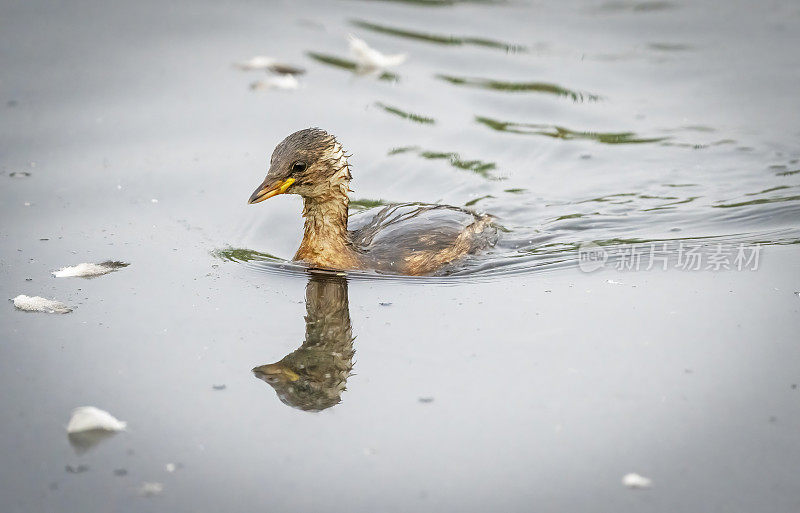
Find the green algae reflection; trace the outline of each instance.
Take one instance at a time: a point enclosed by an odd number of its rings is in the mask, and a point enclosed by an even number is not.
[[[613,0],[604,3],[595,9],[599,11],[612,12],[620,12],[624,11],[637,12],[655,12],[673,9],[677,7],[676,3],[660,0],[633,1],[629,0]]]
[[[440,79],[455,85],[490,90],[513,93],[540,93],[569,98],[576,102],[591,101],[597,101],[601,98],[599,95],[568,89],[556,84],[544,82],[520,82],[502,81],[491,79],[475,77],[460,77],[440,74],[435,76]]]
[[[355,200],[350,200],[349,205],[350,209],[356,211],[360,211],[381,206],[387,205],[389,203],[381,199],[353,199]]]
[[[408,112],[395,107],[384,104],[380,102],[376,102],[376,105],[385,111],[399,117],[416,123],[425,124],[435,124],[435,120],[432,118]]]
[[[499,179],[490,173],[495,170],[497,166],[492,162],[487,162],[479,160],[470,160],[462,159],[457,152],[445,152],[423,151],[419,153],[421,157],[431,160],[447,160],[453,167],[464,170],[468,170],[485,178],[491,180]]]
[[[784,197],[765,198],[743,202],[711,205],[714,208],[732,208],[764,204],[773,203],[778,203],[800,201],[800,196],[782,196]]]
[[[212,255],[223,260],[234,262],[269,261],[272,262],[285,262],[285,260],[270,254],[244,248],[235,248],[230,247],[222,249],[214,250]]]
[[[479,202],[486,199],[492,199],[496,197],[492,195],[485,195],[468,201],[463,205],[467,207],[468,207],[476,205]]]
[[[508,52],[526,52],[527,48],[523,46],[493,40],[484,38],[470,37],[463,37],[448,35],[442,35],[422,32],[381,25],[361,20],[352,20],[350,23],[357,27],[374,32],[399,37],[435,44],[443,45],[458,46],[467,45],[478,46],[502,50]]]
[[[573,130],[557,125],[534,124],[505,122],[479,116],[475,118],[477,122],[497,131],[520,134],[537,135],[566,140],[593,140],[605,144],[637,144],[661,142],[670,138],[668,137],[642,137],[632,132],[603,132],[581,131]]]
[[[307,52],[306,55],[310,58],[318,62],[334,67],[357,73],[359,72],[358,67],[355,61],[331,55],[314,52]],[[380,80],[393,81],[399,81],[399,76],[393,73],[384,70],[378,77]]]
[[[479,160],[476,159],[472,160],[463,159],[457,152],[442,152],[423,150],[415,146],[392,148],[388,153],[389,156],[405,153],[416,153],[421,157],[430,160],[447,160],[451,166],[461,170],[465,170],[470,171],[488,180],[496,181],[504,179],[496,176],[492,173],[497,167],[496,163]]]
[[[385,2],[406,4],[424,7],[446,7],[464,4],[499,4],[506,3],[507,0],[370,0],[374,2]]]

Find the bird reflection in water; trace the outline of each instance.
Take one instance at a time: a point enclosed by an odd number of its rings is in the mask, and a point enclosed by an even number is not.
[[[306,411],[321,411],[339,403],[353,365],[353,339],[349,310],[347,282],[344,276],[321,272],[313,271],[306,288],[306,330],[305,339],[301,347],[286,356],[278,362],[253,368],[255,376],[272,385],[282,402],[292,407]]]

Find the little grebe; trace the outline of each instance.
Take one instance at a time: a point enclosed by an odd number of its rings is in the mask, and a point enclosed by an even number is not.
[[[249,198],[249,204],[257,203],[277,195],[287,193],[301,195],[304,201],[303,216],[305,220],[303,240],[293,259],[320,268],[347,270],[352,269],[372,270],[409,275],[424,275],[433,273],[461,257],[484,248],[493,243],[497,235],[491,216],[479,215],[454,207],[439,205],[402,204],[383,207],[377,213],[363,212],[353,217],[348,231],[349,184],[351,177],[348,156],[334,136],[318,128],[309,128],[291,134],[274,148],[267,177]]]

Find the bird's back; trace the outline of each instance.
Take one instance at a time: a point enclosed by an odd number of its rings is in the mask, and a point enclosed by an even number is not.
[[[397,204],[372,209],[352,215],[349,220],[350,237],[356,250],[371,268],[386,272],[415,275],[431,274],[457,259],[493,244],[497,236],[497,229],[492,225],[490,216],[482,216],[454,207],[439,205],[413,204]]]

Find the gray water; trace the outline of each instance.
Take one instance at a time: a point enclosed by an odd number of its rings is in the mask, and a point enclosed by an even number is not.
[[[0,296],[35,295],[62,300],[75,310],[59,316],[0,308],[0,383],[2,390],[0,508],[4,512],[53,511],[776,511],[800,511],[800,350],[797,344],[800,308],[800,123],[800,6],[795,2],[566,1],[562,2],[355,1],[206,3],[2,2],[0,16]],[[493,214],[504,231],[493,250],[461,262],[436,278],[393,278],[366,273],[318,277],[289,262],[301,238],[300,199],[284,195],[252,207],[245,202],[265,174],[270,151],[287,133],[315,125],[334,133],[352,156],[354,209],[390,202],[442,203]],[[74,407],[93,404],[128,422],[129,429],[87,448],[71,444],[64,428]],[[296,91],[250,90],[263,72],[240,72],[231,63],[261,53],[307,69]],[[348,32],[386,53],[408,53],[407,62],[377,77],[352,73],[347,48]],[[679,266],[685,247],[731,252],[731,270],[685,270]],[[107,260],[128,262],[131,266],[93,280],[51,277],[62,266]],[[618,267],[624,251],[666,247],[666,270]],[[577,247],[591,241],[612,255],[602,270],[582,272]],[[630,471],[652,478],[653,488],[630,491],[619,482]],[[738,270],[732,259],[738,250],[759,254],[758,265]],[[139,493],[143,482],[163,483],[163,492],[151,498]]]

